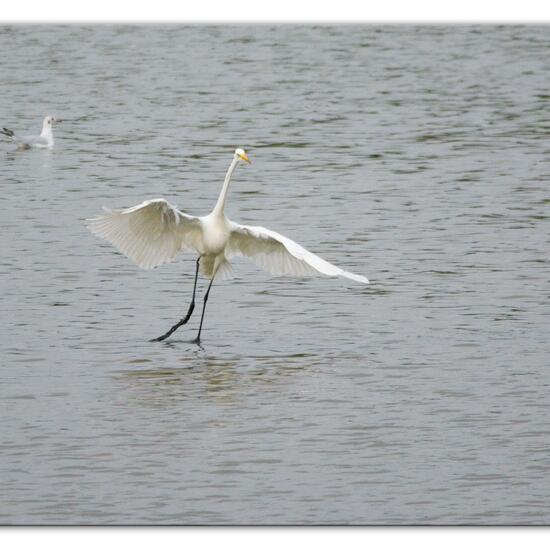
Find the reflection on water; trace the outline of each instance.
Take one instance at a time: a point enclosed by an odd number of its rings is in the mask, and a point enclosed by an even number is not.
[[[218,359],[203,352],[194,352],[190,349],[187,355],[181,357],[178,368],[153,368],[154,360],[145,358],[127,361],[133,368],[113,372],[114,380],[125,388],[119,387],[120,391],[126,391],[130,394],[149,403],[158,403],[175,398],[186,397],[206,398],[228,402],[233,402],[238,388],[256,386],[259,392],[263,391],[262,386],[279,383],[282,377],[290,377],[298,373],[303,376],[305,371],[318,369],[321,364],[330,364],[335,357],[304,353],[298,353],[287,356],[274,356],[238,357],[223,359]],[[254,369],[249,368],[252,358]],[[348,355],[343,353],[342,359]]]
[[[548,262],[550,202],[548,191],[548,27],[497,26],[270,26],[62,26],[4,27],[0,35],[2,86],[0,125],[28,132],[49,112],[66,120],[55,129],[56,147],[50,151],[15,151],[9,142],[0,143],[2,335],[0,467],[2,523],[180,523],[549,523],[550,482],[548,450]],[[201,311],[168,342],[150,343],[186,312],[192,289],[195,257],[185,254],[175,263],[145,272],[89,233],[82,222],[106,206],[132,206],[147,198],[164,197],[191,214],[208,213],[214,204],[234,148],[245,146],[254,164],[236,172],[226,212],[232,219],[277,230],[335,263],[372,280],[368,287],[327,279],[299,280],[269,277],[244,260],[235,261],[236,280],[215,283],[210,296],[200,348],[193,343]],[[198,291],[201,301],[207,282],[200,278]]]

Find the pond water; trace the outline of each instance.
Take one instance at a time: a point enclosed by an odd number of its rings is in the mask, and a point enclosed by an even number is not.
[[[55,149],[19,152],[6,138],[0,145],[1,259],[0,478],[1,485],[0,524],[261,524],[546,523],[550,522],[549,327],[550,27],[538,26],[2,26],[0,125],[25,133],[38,132],[46,113],[66,119],[54,128]],[[334,263],[371,279],[369,287],[342,280],[275,278],[242,259],[234,263],[236,279],[213,284],[206,314],[202,348],[190,343],[198,327],[200,303],[190,323],[164,343],[150,343],[185,313],[191,294],[195,256],[186,252],[170,265],[146,272],[88,232],[82,221],[99,213],[102,205],[121,208],[162,196],[190,214],[206,214],[213,207],[236,146],[245,147],[254,164],[237,167],[226,212],[234,220],[277,230]],[[199,279],[201,298],[208,281]]]

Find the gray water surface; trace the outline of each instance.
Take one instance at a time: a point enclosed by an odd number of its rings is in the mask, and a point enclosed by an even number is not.
[[[549,326],[550,28],[539,26],[144,26],[13,26],[0,28],[0,124],[29,134],[39,130],[46,113],[68,120],[56,127],[54,150],[17,152],[6,139],[0,145],[1,216],[0,523],[97,524],[540,523],[550,523]],[[245,260],[235,261],[236,280],[214,284],[207,309],[202,349],[190,343],[198,327],[200,308],[189,324],[164,343],[150,343],[185,313],[191,294],[195,256],[185,252],[175,263],[146,272],[87,231],[82,220],[100,213],[101,206],[128,207],[148,198],[164,197],[191,214],[209,213],[216,199],[236,146],[246,147],[254,164],[237,168],[226,213],[236,221],[273,228],[344,268],[370,277],[370,287],[332,279],[273,278]]]

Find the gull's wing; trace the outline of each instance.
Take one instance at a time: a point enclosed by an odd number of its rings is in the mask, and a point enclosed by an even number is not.
[[[41,146],[47,147],[47,146],[51,145],[47,138],[43,137],[40,135],[20,136],[16,134],[11,130],[7,128],[2,128],[0,133],[8,137],[17,144],[19,148],[28,148],[32,147]]]
[[[164,199],[153,199],[130,208],[117,210],[110,210],[104,207],[106,213],[98,217],[86,220],[86,224],[92,233],[108,241],[129,258],[141,267],[149,269],[172,261],[179,251],[184,248],[196,249],[202,238],[201,222],[199,218],[187,215],[180,211]]]
[[[310,252],[292,240],[271,230],[257,226],[248,226],[231,223],[232,230],[226,250],[226,256],[244,256],[249,258],[257,265],[272,274],[295,276],[321,275],[346,278],[362,283],[369,284],[368,278],[348,272],[324,260],[318,256]]]
[[[11,140],[16,141],[17,139],[14,132],[10,129],[5,127],[3,127],[1,131],[0,129],[0,133],[10,138]]]
[[[18,143],[28,146],[44,145],[48,145],[48,139],[39,135],[29,135],[27,136],[14,136],[14,140]]]

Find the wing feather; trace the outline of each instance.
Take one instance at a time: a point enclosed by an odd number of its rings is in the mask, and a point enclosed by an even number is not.
[[[126,209],[111,210],[104,207],[106,213],[100,216],[86,220],[86,225],[93,234],[108,241],[129,258],[141,267],[149,269],[172,261],[182,248],[196,249],[199,244],[202,235],[200,218],[187,215],[176,208],[164,199],[154,199]]]
[[[260,267],[275,275],[300,276],[323,275],[331,277],[347,278],[359,282],[368,284],[368,278],[348,272],[328,262],[307,250],[294,241],[269,229],[257,226],[248,226],[232,223],[232,230],[226,250],[226,257],[241,256],[247,257]]]
[[[19,137],[14,135],[13,137],[14,141],[23,145],[32,146],[41,145],[45,146],[49,144],[48,139],[40,135],[30,135]]]

